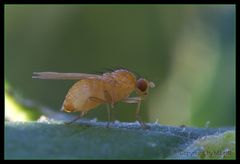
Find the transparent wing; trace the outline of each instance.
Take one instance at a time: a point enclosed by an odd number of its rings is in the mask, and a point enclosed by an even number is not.
[[[43,79],[48,79],[65,80],[73,80],[88,79],[92,79],[99,78],[102,76],[93,74],[77,73],[65,73],[49,72],[33,72],[33,74],[32,78]]]

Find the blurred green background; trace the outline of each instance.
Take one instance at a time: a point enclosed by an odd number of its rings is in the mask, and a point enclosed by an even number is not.
[[[150,90],[149,95],[142,105],[141,112],[144,121],[151,122],[157,121],[161,124],[172,125],[183,125],[201,127],[208,125],[209,127],[230,126],[235,126],[236,95],[235,54],[235,38],[236,34],[235,23],[235,5],[229,5],[5,5],[4,25],[5,29],[5,50],[4,55],[5,81],[12,86],[14,92],[18,92],[23,97],[50,107],[58,113],[67,92],[75,81],[39,80],[31,78],[33,72],[41,71],[76,72],[93,73],[105,70],[102,68],[113,68],[119,66],[125,67],[137,72],[155,83],[156,87]],[[122,121],[135,121],[134,113],[137,105],[118,103],[114,112],[116,119]],[[105,121],[107,117],[105,106],[101,106],[88,113],[85,118],[97,118]],[[10,108],[5,106],[5,115]],[[29,112],[38,112],[35,108]]]

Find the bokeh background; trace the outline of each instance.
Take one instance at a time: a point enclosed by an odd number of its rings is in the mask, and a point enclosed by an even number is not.
[[[23,98],[50,108],[58,113],[68,89],[73,85],[75,81],[37,80],[31,78],[33,72],[41,71],[74,72],[94,73],[109,68],[124,67],[137,72],[142,76],[154,82],[157,86],[149,91],[149,95],[142,105],[141,112],[144,121],[177,126],[183,125],[199,127],[210,126],[208,127],[235,126],[236,94],[236,87],[235,62],[236,58],[235,49],[236,45],[235,38],[236,34],[235,23],[235,5],[230,5],[5,5],[4,27],[5,41],[4,63],[5,73],[5,87],[11,85],[13,93],[17,93]],[[134,116],[136,105],[119,103],[115,108],[114,114],[116,119],[122,121],[136,121]],[[102,121],[107,121],[106,106],[101,106],[88,113],[85,117],[91,119],[96,118]],[[6,92],[5,94],[5,116],[19,118],[19,114],[9,113],[12,107],[6,107]],[[23,109],[31,113],[39,112],[37,108]]]

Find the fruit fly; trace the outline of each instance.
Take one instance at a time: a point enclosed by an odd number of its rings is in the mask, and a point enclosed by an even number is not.
[[[34,72],[32,78],[43,79],[69,80],[78,80],[69,90],[66,96],[62,106],[61,111],[70,112],[82,112],[79,116],[70,122],[71,123],[79,119],[85,115],[89,111],[102,104],[107,104],[108,118],[108,127],[111,120],[111,110],[117,102],[132,103],[137,104],[136,114],[136,118],[142,127],[146,127],[141,118],[139,114],[141,101],[148,95],[149,88],[155,87],[154,83],[143,78],[137,79],[133,73],[126,69],[118,69],[111,72],[103,73],[102,75],[81,73],[68,73],[46,72]],[[138,96],[135,97],[128,97],[134,90]]]

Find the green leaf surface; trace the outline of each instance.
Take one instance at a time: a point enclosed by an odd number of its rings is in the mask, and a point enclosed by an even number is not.
[[[214,135],[206,136],[200,138],[195,141],[183,151],[178,153],[173,156],[172,157],[172,158],[183,159],[187,158],[190,159],[234,159],[236,158],[235,143],[235,131],[230,130],[223,133]]]
[[[180,152],[195,150],[193,145],[198,139],[212,135],[223,137],[225,139],[220,139],[225,146],[232,142],[230,150],[235,149],[235,135],[225,136],[227,132],[233,133],[235,129],[233,128],[219,128],[215,129],[205,128],[178,127],[168,126],[163,126],[156,123],[148,124],[150,128],[148,129],[142,129],[138,123],[119,123],[111,124],[109,128],[106,128],[106,123],[103,122],[87,121],[82,120],[76,123],[70,125],[66,125],[61,122],[56,121],[37,122],[5,122],[5,159],[164,159],[181,158],[179,152]],[[209,143],[205,142],[204,145],[208,145],[217,151],[220,142],[215,143],[211,142]],[[184,156],[182,158],[190,159],[193,157]],[[218,150],[223,150],[220,146]],[[190,150],[189,145],[193,146]],[[229,157],[234,159],[234,156]]]

